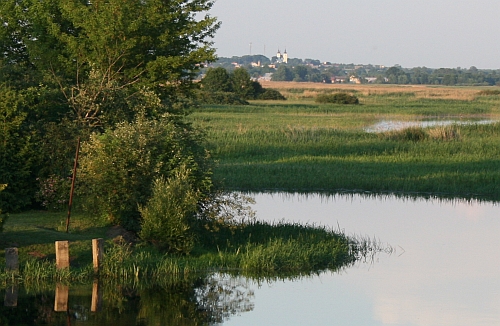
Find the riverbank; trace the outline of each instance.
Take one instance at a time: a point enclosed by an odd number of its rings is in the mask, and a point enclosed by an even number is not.
[[[0,243],[3,247],[18,247],[20,267],[18,272],[0,270],[0,283],[4,284],[15,282],[27,283],[34,282],[88,282],[97,276],[104,281],[115,281],[125,283],[142,281],[163,283],[179,281],[189,276],[216,271],[236,271],[244,275],[297,275],[324,270],[336,270],[353,263],[366,247],[366,243],[351,239],[339,232],[322,227],[284,223],[272,224],[261,222],[252,222],[233,230],[223,230],[198,234],[197,245],[190,256],[166,255],[152,247],[139,242],[126,241],[124,235],[110,232],[111,228],[80,214],[72,216],[70,233],[66,233],[62,227],[65,217],[63,213],[37,212],[28,212],[11,215],[5,226]],[[55,262],[54,241],[66,240],[70,242],[70,269],[56,270]],[[91,238],[102,237],[106,239],[104,260],[98,274],[94,274],[91,251]],[[5,256],[3,252],[0,257],[0,265],[5,267]]]

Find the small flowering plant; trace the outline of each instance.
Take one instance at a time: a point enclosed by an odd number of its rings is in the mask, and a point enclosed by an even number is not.
[[[61,210],[67,207],[69,202],[69,198],[71,183],[71,178],[58,176],[59,175],[51,175],[47,178],[44,179],[36,178],[39,183],[39,190],[36,195],[36,199],[41,203],[41,205],[50,210]]]

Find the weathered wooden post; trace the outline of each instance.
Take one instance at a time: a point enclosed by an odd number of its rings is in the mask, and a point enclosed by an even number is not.
[[[6,267],[7,271],[18,271],[19,269],[18,250],[18,248],[7,248],[5,249]]]
[[[9,307],[17,307],[18,295],[18,289],[16,285],[12,285],[12,286],[7,288],[6,290],[4,302],[4,306]]]
[[[58,283],[57,282],[56,287],[54,310],[56,312],[64,312],[68,311],[69,286]]]
[[[93,283],[92,294],[91,308],[91,312],[97,312],[101,310],[102,304],[102,292],[100,288],[98,279],[94,279]]]
[[[60,269],[69,268],[70,264],[69,257],[69,242],[67,241],[56,241],[55,243],[56,257],[56,265],[57,269]]]
[[[104,241],[101,237],[97,239],[92,239],[92,243],[93,263],[94,273],[99,273],[99,269],[102,261],[104,249]]]

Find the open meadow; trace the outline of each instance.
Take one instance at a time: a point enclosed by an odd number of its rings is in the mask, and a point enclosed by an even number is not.
[[[393,193],[405,195],[430,195],[487,200],[500,200],[500,89],[496,87],[452,87],[365,85],[345,85],[281,82],[267,82],[262,86],[279,90],[288,101],[254,101],[246,106],[207,106],[196,109],[189,118],[195,125],[205,130],[210,150],[217,163],[213,177],[230,189],[244,191],[336,192],[340,191]],[[319,104],[314,101],[317,94],[346,92],[359,97],[360,105]],[[377,123],[383,126],[408,126],[405,128],[376,130]]]

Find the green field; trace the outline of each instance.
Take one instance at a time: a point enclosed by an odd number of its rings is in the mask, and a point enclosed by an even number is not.
[[[500,122],[481,125],[460,125],[459,122],[487,119],[497,122],[500,118],[500,96],[488,90],[475,88],[389,87],[352,86],[343,90],[359,96],[360,105],[316,104],[313,97],[319,93],[335,91],[326,87],[301,89],[296,85],[287,87],[287,83],[279,83],[280,90],[290,100],[278,102],[254,102],[247,106],[210,106],[197,109],[190,117],[192,122],[206,131],[208,145],[217,164],[214,170],[214,178],[230,189],[245,191],[273,191],[324,192],[353,191],[386,192],[402,194],[428,194],[440,196],[492,200],[500,200]],[[407,130],[381,133],[368,133],[363,129],[381,121],[435,121],[452,119],[458,123],[447,127],[412,128]]]

